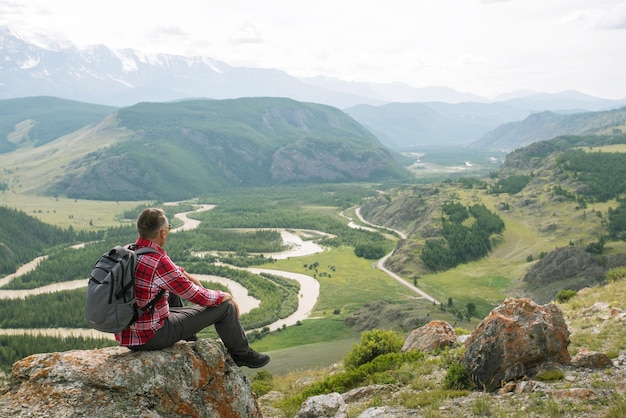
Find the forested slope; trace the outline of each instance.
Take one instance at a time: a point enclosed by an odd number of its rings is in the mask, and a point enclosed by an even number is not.
[[[117,114],[118,125],[130,133],[127,140],[78,159],[64,171],[63,177],[47,187],[45,193],[80,198],[111,200],[165,199],[176,200],[202,195],[232,187],[298,183],[398,180],[408,178],[408,173],[398,162],[395,155],[387,149],[370,133],[347,115],[335,108],[285,99],[252,98],[220,101],[202,100],[163,104],[144,103],[120,110]],[[110,179],[105,186],[100,179]]]
[[[491,150],[512,151],[540,141],[549,140],[556,137],[566,135],[595,135],[605,133],[617,135],[624,131],[624,127],[626,123],[626,108],[595,112],[586,112],[571,114],[561,114],[549,111],[534,113],[530,115],[522,121],[506,123],[486,133],[478,140],[470,145],[475,148]]]
[[[80,242],[91,241],[97,237],[97,233],[75,232],[72,228],[64,229],[44,223],[32,217],[21,211],[0,206],[0,275],[13,273],[18,267],[38,256],[44,255],[52,247],[60,245],[68,246]]]
[[[407,277],[429,275],[436,281],[437,273],[471,261],[466,258],[481,248],[487,248],[471,260],[482,260],[480,265],[473,264],[474,273],[502,277],[506,294],[529,295],[541,301],[551,300],[563,288],[577,289],[604,282],[603,273],[623,262],[623,243],[626,231],[626,135],[607,135],[603,136],[567,136],[532,144],[509,154],[501,169],[482,179],[461,178],[428,185],[399,189],[365,202],[360,210],[367,220],[407,232],[409,237],[398,245],[387,266]],[[476,244],[477,234],[468,233],[478,228],[480,222],[467,216],[468,211],[482,205],[503,221],[503,227],[497,229],[485,244]],[[556,261],[543,263],[536,262],[551,252],[564,247],[575,247],[577,251],[564,252],[561,256],[545,259]],[[565,267],[569,265],[578,265],[576,271]],[[542,277],[542,282],[533,281],[531,277]],[[462,269],[472,275],[471,266]],[[461,258],[449,256],[457,251]],[[452,222],[461,213],[460,222]],[[546,274],[536,270],[546,268]],[[590,255],[583,257],[580,251]]]

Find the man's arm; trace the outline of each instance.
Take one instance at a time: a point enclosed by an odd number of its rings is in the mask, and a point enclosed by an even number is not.
[[[233,304],[235,308],[237,313],[237,317],[239,318],[240,314],[239,308],[237,303],[234,301],[233,297],[230,293],[226,292],[223,292],[223,297],[221,303],[223,303],[229,301]],[[191,275],[183,269],[181,267],[181,270],[186,278],[192,282],[193,283],[200,287],[203,287],[199,279]]]

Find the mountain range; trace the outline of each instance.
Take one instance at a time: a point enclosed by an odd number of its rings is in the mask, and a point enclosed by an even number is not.
[[[104,45],[96,45],[82,50],[71,44],[49,41],[44,45],[28,41],[15,34],[8,27],[0,27],[0,99],[46,95],[86,102],[116,106],[128,106],[144,101],[167,101],[202,97],[217,99],[245,97],[287,97],[300,101],[322,103],[342,109],[360,104],[381,105],[393,102],[502,103],[532,111],[553,110],[603,110],[626,105],[626,100],[608,100],[570,91],[554,94],[524,91],[507,93],[492,101],[471,93],[462,92],[443,86],[429,86],[417,88],[401,83],[348,82],[327,77],[297,78],[277,69],[234,67],[206,56],[189,57],[165,54],[146,54],[133,49],[114,50]]]
[[[145,54],[132,49],[114,50],[102,45],[80,49],[71,44],[50,42],[44,45],[30,42],[12,33],[9,29],[0,27],[0,99],[48,96],[61,98],[113,108],[127,107],[143,102],[168,102],[193,99],[230,99],[246,97],[285,97],[301,102],[325,104],[341,109],[374,134],[383,145],[395,151],[420,151],[425,147],[484,147],[490,150],[507,151],[532,142],[551,137],[543,135],[533,136],[531,131],[519,136],[519,130],[528,126],[540,116],[545,123],[550,119],[565,119],[561,115],[605,111],[626,106],[626,100],[609,100],[590,96],[574,91],[551,94],[530,91],[506,93],[492,101],[470,93],[459,92],[444,86],[431,86],[416,88],[400,83],[385,84],[343,81],[326,77],[298,78],[276,69],[234,67],[209,57],[188,57],[164,54]],[[580,133],[560,130],[545,130],[544,134]]]

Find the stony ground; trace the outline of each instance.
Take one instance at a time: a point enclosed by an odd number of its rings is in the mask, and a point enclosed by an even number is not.
[[[413,379],[409,385],[375,385],[358,388],[340,395],[347,406],[343,414],[304,415],[298,418],[327,416],[340,418],[451,417],[524,417],[626,418],[626,311],[623,297],[626,291],[626,280],[591,292],[580,292],[576,300],[568,306],[561,306],[571,334],[573,351],[583,350],[581,344],[588,344],[593,352],[608,354],[611,364],[599,368],[577,367],[572,363],[567,365],[547,364],[542,369],[552,373],[553,380],[548,379],[528,378],[506,384],[497,392],[463,391],[454,394],[441,390],[443,379],[446,373],[444,366],[437,366],[420,376],[418,385]],[[265,418],[284,418],[288,416],[272,407],[273,403],[286,395],[278,392],[271,392],[258,399]],[[302,388],[314,378],[303,373],[294,385]]]
[[[396,385],[375,385],[356,389],[341,395],[347,406],[347,417],[363,418],[376,417],[384,418],[407,417],[572,417],[580,418],[601,417],[626,417],[626,352],[613,360],[612,366],[600,369],[579,368],[572,366],[557,366],[564,374],[563,379],[553,382],[548,382],[528,379],[506,385],[502,390],[492,393],[477,391],[466,392],[459,396],[441,400],[432,400],[440,394],[434,390],[429,400],[428,390],[415,390],[408,386]],[[271,392],[258,400],[265,418],[282,418],[286,416],[270,405],[284,395],[277,392]],[[423,377],[436,385],[443,379],[445,371],[441,369]],[[417,406],[410,408],[400,406],[412,402],[419,403],[422,398],[424,406]]]

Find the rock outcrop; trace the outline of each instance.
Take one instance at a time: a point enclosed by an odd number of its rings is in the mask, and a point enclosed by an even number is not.
[[[580,246],[569,246],[556,249],[535,263],[528,271],[522,280],[530,286],[526,290],[536,303],[546,303],[555,299],[560,290],[565,289],[579,290],[588,287],[606,284],[605,276],[608,269],[621,266],[626,264],[626,254],[621,253],[598,256],[590,253]]]
[[[402,348],[402,352],[411,351],[415,351],[430,352],[453,346],[457,340],[455,332],[451,325],[444,321],[439,320],[437,321],[432,321],[421,327],[412,331],[407,337]]]
[[[569,330],[561,312],[555,304],[538,305],[529,299],[520,299],[508,298],[497,307],[478,325],[465,344],[465,351],[460,361],[468,368],[471,378],[476,385],[489,391],[499,389],[502,383],[532,375],[538,366],[549,363],[569,364],[571,358],[567,348],[569,344]]]
[[[134,352],[122,347],[112,347],[94,350],[79,350],[31,355],[13,364],[10,384],[0,396],[0,416],[39,417],[181,417],[262,417],[261,413],[247,378],[234,363],[220,342],[212,339],[203,339],[193,343],[179,343],[167,349],[150,352]]]
[[[598,369],[607,367],[612,366],[612,362],[606,354],[597,352],[583,348],[574,356],[571,361],[572,365],[579,367],[584,367],[592,369]]]

